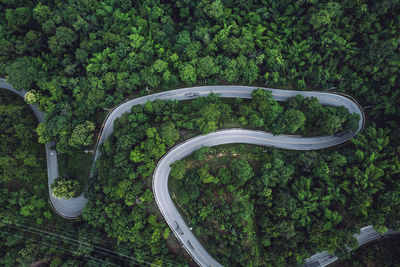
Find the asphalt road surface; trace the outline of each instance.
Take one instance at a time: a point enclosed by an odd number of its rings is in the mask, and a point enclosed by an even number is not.
[[[399,231],[389,231],[382,235],[377,233],[372,226],[367,226],[360,229],[360,233],[354,235],[358,243],[358,246],[361,246],[372,241],[386,237],[394,236],[398,236],[400,233]],[[334,255],[327,252],[321,252],[315,254],[309,258],[305,260],[304,264],[301,266],[308,267],[324,267],[334,262],[340,258]],[[349,252],[352,249],[348,248]]]
[[[358,104],[347,97],[332,93],[295,91],[264,88],[272,91],[275,100],[284,101],[291,97],[299,94],[308,97],[317,97],[322,105],[344,106],[352,113],[358,113],[361,118],[357,131],[347,133],[340,137],[330,136],[323,136],[306,138],[286,135],[274,136],[266,132],[237,129],[224,130],[193,138],[173,148],[159,161],[153,176],[153,190],[157,204],[166,221],[180,242],[197,263],[202,266],[220,266],[219,262],[212,258],[192,233],[173,204],[168,189],[168,178],[171,164],[175,161],[183,158],[203,146],[213,146],[231,143],[244,143],[278,147],[278,148],[298,150],[313,150],[331,147],[346,142],[352,138],[362,129],[364,122],[364,115],[361,108]],[[238,86],[203,86],[180,89],[158,93],[134,99],[123,103],[112,110],[105,123],[98,143],[95,150],[94,162],[100,157],[99,147],[113,132],[114,121],[125,113],[129,112],[132,106],[156,100],[188,100],[200,96],[206,96],[212,92],[219,94],[226,98],[251,98],[251,92],[258,87]],[[83,194],[76,198],[70,199],[59,199],[52,196],[50,186],[58,175],[57,155],[55,150],[50,149],[55,143],[47,143],[46,149],[48,172],[49,195],[52,204],[57,213],[66,218],[74,218],[80,215],[87,201]],[[314,255],[305,262],[311,266],[325,266],[319,264],[327,257],[336,257],[323,252]],[[0,79],[0,88],[12,91],[24,98],[26,91],[17,91],[3,79]],[[370,241],[381,237],[370,227],[372,231],[359,235],[361,240],[365,237]],[[36,105],[30,105],[39,122],[44,121],[44,113],[39,111]]]
[[[49,194],[50,202],[56,212],[62,216],[66,218],[74,218],[81,213],[83,208],[88,200],[84,198],[83,194],[76,198],[68,199],[59,199],[52,196],[52,190],[50,186],[59,175],[58,168],[57,158],[57,154],[55,150],[51,149],[55,144],[51,142],[45,145],[47,162],[48,178],[48,182]],[[3,79],[0,79],[0,88],[5,89],[11,91],[15,93],[23,98],[27,92],[26,90],[19,91],[15,89]],[[45,113],[40,111],[36,105],[29,105],[39,123],[44,121]]]

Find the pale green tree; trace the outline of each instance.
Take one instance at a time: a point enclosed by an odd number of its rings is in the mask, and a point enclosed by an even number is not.
[[[87,121],[83,124],[80,124],[75,127],[71,135],[71,137],[68,144],[76,148],[79,148],[83,146],[88,146],[92,144],[93,142],[93,132],[95,128],[95,126],[93,122]]]
[[[64,177],[60,176],[60,177],[56,178],[54,182],[51,186],[52,191],[52,195],[57,198],[64,198],[69,199],[77,196],[79,192],[80,188],[80,184],[77,180]]]
[[[34,90],[30,90],[30,91],[26,93],[24,98],[26,102],[26,103],[31,104],[36,104],[38,100],[37,96],[37,92]]]
[[[170,174],[172,178],[173,177],[177,179],[181,179],[184,177],[186,170],[186,166],[185,161],[181,160],[178,160],[169,166],[171,166],[171,170]]]

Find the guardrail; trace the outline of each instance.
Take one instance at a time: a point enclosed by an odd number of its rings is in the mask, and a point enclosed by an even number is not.
[[[360,234],[355,234],[354,237],[356,238],[359,245],[358,248],[368,243],[382,239],[386,237],[390,237],[400,235],[400,231],[389,231],[384,234],[380,234],[375,231],[372,226],[367,226],[360,229]],[[305,260],[303,264],[298,266],[305,267],[324,267],[329,265],[335,262],[340,259],[336,256],[325,251],[325,252],[316,253],[309,258]],[[348,248],[349,251],[352,251],[352,249]]]

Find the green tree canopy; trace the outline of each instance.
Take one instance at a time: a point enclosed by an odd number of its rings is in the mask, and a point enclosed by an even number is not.
[[[78,195],[80,188],[80,184],[77,180],[70,178],[63,177],[59,176],[61,177],[56,178],[52,185],[51,186],[52,191],[52,195],[57,198],[64,198],[68,199],[76,197]]]
[[[83,124],[80,124],[76,126],[72,132],[71,137],[69,141],[69,144],[74,147],[77,148],[88,146],[92,144],[93,142],[93,136],[94,136],[93,132],[95,128],[95,126],[93,122],[87,121]]]
[[[186,172],[186,166],[185,161],[181,160],[178,160],[171,164],[171,170],[170,174],[172,178],[173,177],[177,179],[182,179],[184,176]]]

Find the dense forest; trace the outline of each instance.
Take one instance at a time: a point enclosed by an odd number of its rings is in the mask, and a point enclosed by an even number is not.
[[[115,122],[114,131],[101,148],[102,156],[97,163],[97,177],[90,182],[87,194],[89,201],[84,211],[83,218],[93,226],[106,231],[107,235],[123,242],[127,242],[136,250],[150,250],[153,255],[159,255],[160,260],[168,256],[168,251],[165,240],[172,239],[176,243],[174,237],[170,235],[170,229],[163,221],[156,207],[151,189],[151,178],[157,162],[178,140],[183,140],[200,133],[208,133],[235,123],[240,126],[246,125],[248,120],[255,128],[265,124],[253,124],[250,117],[257,117],[256,122],[270,122],[265,127],[273,126],[282,129],[289,133],[294,133],[298,130],[310,134],[302,124],[307,120],[311,123],[317,124],[327,116],[337,116],[334,120],[343,122],[343,127],[331,129],[331,134],[343,130],[354,121],[354,116],[341,108],[324,107],[314,98],[293,97],[287,103],[287,108],[272,99],[270,91],[260,90],[254,90],[252,99],[245,101],[238,99],[233,100],[231,105],[226,104],[218,95],[212,94],[207,97],[200,97],[191,101],[160,101],[148,102],[144,105],[133,106],[130,113],[124,115]],[[288,117],[283,114],[290,112],[299,113],[305,118],[301,120],[279,120],[277,113],[267,112],[259,107],[269,108],[273,110],[281,110],[283,119]],[[359,119],[356,115],[355,125],[357,129]],[[320,114],[311,112],[310,110],[320,110]],[[247,113],[240,112],[248,109]],[[312,107],[308,111],[305,107]],[[330,130],[326,127],[325,131]]]
[[[98,1],[3,1],[0,6],[0,39],[0,73],[16,88],[30,90],[32,94],[31,101],[38,104],[46,113],[46,121],[37,127],[40,143],[55,139],[59,153],[66,153],[85,148],[93,143],[93,124],[99,123],[98,113],[119,103],[127,97],[157,91],[197,84],[265,84],[272,87],[324,90],[335,86],[337,90],[349,93],[367,105],[372,105],[371,116],[388,115],[388,120],[399,112],[398,74],[399,70],[399,5],[398,1],[280,1],[183,1],[141,1],[134,4],[129,1],[118,0]]]
[[[171,171],[170,192],[181,212],[185,216],[195,235],[199,237],[210,253],[225,266],[285,266],[294,265],[318,251],[329,251],[340,256],[347,256],[346,244],[353,248],[357,245],[353,235],[360,227],[372,224],[378,232],[386,232],[388,227],[399,228],[400,202],[398,196],[400,188],[398,180],[393,182],[393,174],[400,172],[399,157],[393,149],[390,155],[383,151],[388,145],[388,140],[383,139],[378,143],[373,140],[384,134],[369,126],[363,134],[355,138],[351,147],[343,148],[340,152],[334,149],[321,152],[297,152],[243,145],[233,145],[214,148],[204,147],[186,159],[174,163]]]
[[[80,221],[66,221],[53,212],[48,201],[47,175],[44,146],[37,143],[37,137],[34,131],[37,123],[26,104],[20,97],[8,92],[0,91],[0,192],[0,266],[29,266],[34,263],[44,266],[97,266],[108,263],[120,266],[126,263],[129,258],[122,256],[131,254],[126,247],[121,247],[107,240],[107,236],[103,233],[90,227],[87,223]],[[119,251],[121,255],[116,254],[114,250]]]
[[[49,208],[45,160],[42,144],[55,140],[62,175],[75,178],[81,182],[80,187],[71,185],[77,195],[83,189],[91,157],[82,153],[93,148],[96,134],[107,111],[125,99],[161,91],[195,85],[235,84],[302,90],[333,90],[350,94],[365,107],[368,124],[364,132],[348,145],[321,152],[299,153],[268,149],[257,164],[269,165],[276,157],[283,169],[255,165],[246,151],[232,159],[245,160],[252,170],[253,177],[239,184],[224,184],[211,165],[205,169],[206,164],[184,172],[191,177],[206,176],[196,184],[186,184],[201,190],[204,181],[223,196],[231,195],[232,186],[241,192],[227,204],[245,204],[249,223],[257,216],[271,216],[272,221],[283,215],[282,224],[274,224],[266,219],[263,225],[254,224],[260,231],[262,242],[249,238],[245,246],[237,246],[242,240],[236,235],[253,236],[246,223],[233,228],[225,222],[224,227],[238,232],[217,242],[228,242],[217,252],[224,254],[240,248],[244,253],[241,258],[223,256],[233,264],[249,264],[249,257],[254,256],[254,265],[274,260],[268,257],[277,253],[273,248],[265,258],[263,247],[271,248],[281,243],[287,253],[276,258],[276,264],[294,262],[320,249],[334,250],[344,257],[343,243],[351,244],[351,231],[365,224],[375,224],[379,231],[398,227],[399,216],[400,92],[399,88],[400,46],[400,2],[396,0],[370,1],[287,0],[273,1],[212,0],[190,1],[184,0],[172,1],[78,0],[60,1],[0,0],[0,77],[5,77],[15,88],[29,90],[26,102],[38,105],[46,114],[45,122],[37,125],[27,109],[12,96],[1,96],[1,125],[0,176],[2,180],[1,215],[13,220],[14,229],[3,220],[1,224],[1,264],[10,266],[18,264],[28,265],[37,261],[54,266],[76,266],[79,262],[89,266],[101,264],[129,265],[120,255],[126,255],[155,264],[174,265],[185,264],[184,254],[154,205],[149,177],[158,159],[174,144],[195,135],[229,127],[241,127],[271,131],[275,134],[288,133],[307,135],[333,134],[353,127],[358,118],[329,107],[317,108],[315,100],[297,99],[280,105],[270,102],[271,109],[244,101],[221,101],[216,97],[183,103],[157,102],[133,108],[131,116],[124,116],[116,126],[115,134],[102,146],[103,156],[97,165],[97,177],[89,182],[87,194],[90,200],[82,218],[72,222],[63,221]],[[105,245],[121,254],[101,254],[93,246],[75,247],[59,240],[43,240],[50,248],[36,242],[34,234],[22,230],[15,223],[45,227],[51,230],[80,240],[86,238],[93,244]],[[174,173],[184,181],[190,177],[182,174],[185,165],[178,162]],[[295,233],[295,237],[286,242],[276,227],[285,228],[288,235]],[[200,119],[190,115],[195,108],[204,109]],[[285,215],[294,205],[303,212]],[[315,233],[309,233],[311,222],[320,225]],[[276,210],[260,209],[261,200]],[[266,191],[252,190],[257,181]],[[196,210],[211,204],[199,201]],[[268,103],[268,94],[257,97]],[[201,220],[196,212],[189,217]],[[282,194],[285,184],[289,195]],[[170,114],[160,114],[161,110],[169,110]],[[282,198],[280,207],[275,198]],[[274,233],[268,242],[267,233]],[[313,120],[312,127],[305,120]],[[196,221],[199,228],[204,222]],[[228,235],[223,231],[216,236]],[[343,203],[339,196],[348,201]]]

